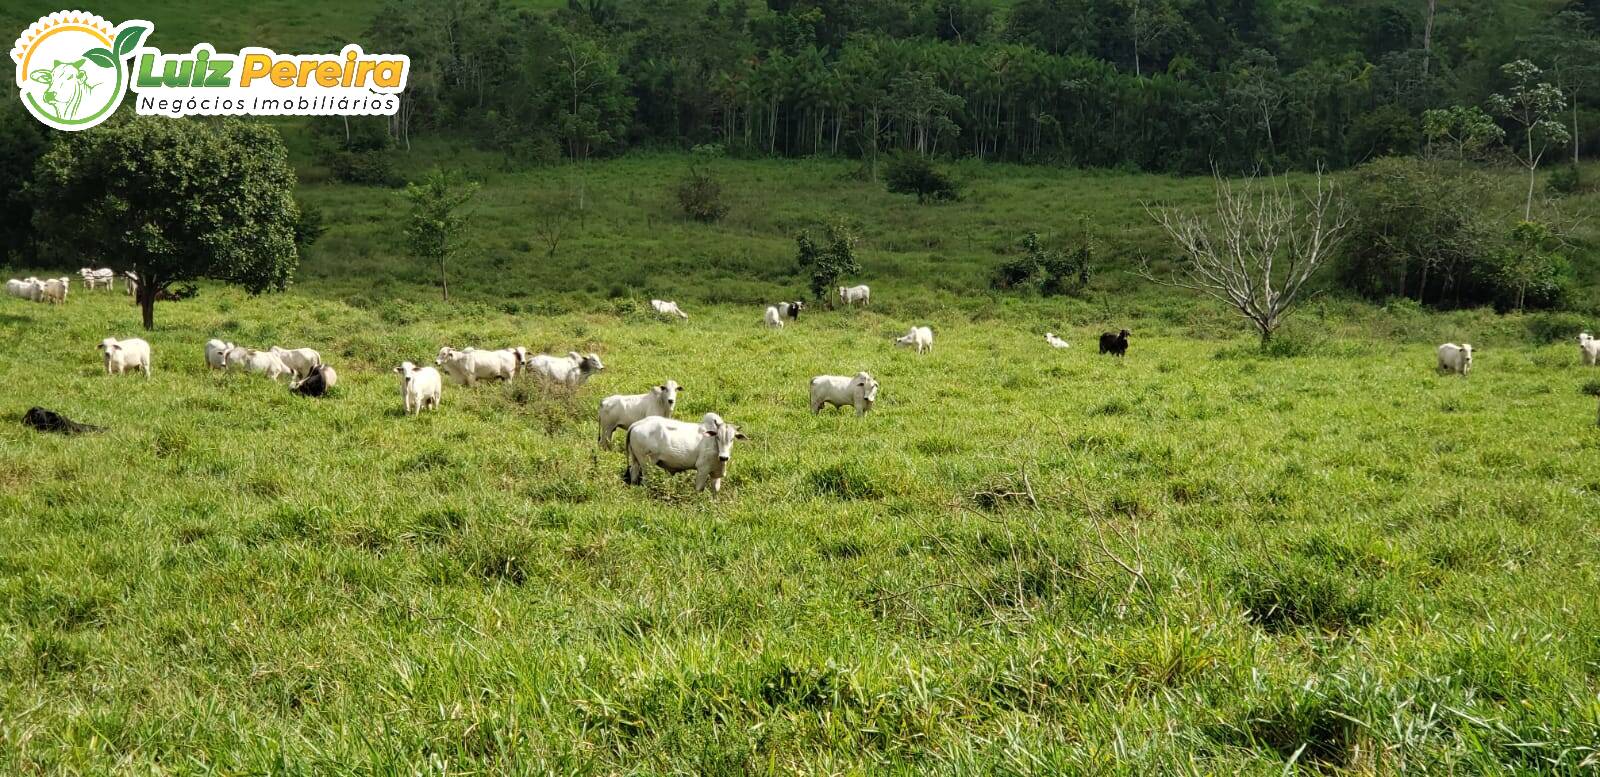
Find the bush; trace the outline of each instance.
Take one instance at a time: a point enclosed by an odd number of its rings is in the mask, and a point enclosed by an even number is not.
[[[1583,316],[1573,313],[1553,312],[1530,315],[1526,319],[1525,324],[1531,339],[1538,343],[1545,344],[1570,341],[1575,341],[1580,332],[1590,331]]]
[[[1029,232],[1022,241],[1024,256],[1002,263],[997,269],[991,280],[991,287],[1001,290],[1030,290],[1046,295],[1073,294],[1085,288],[1092,276],[1093,269],[1092,262],[1095,246],[1094,240],[1085,232],[1075,247],[1067,251],[1044,248],[1036,232]]]
[[[691,170],[687,176],[678,184],[677,191],[678,200],[685,215],[695,220],[707,223],[713,223],[722,219],[728,213],[728,207],[723,201],[721,184],[708,173],[700,170]]]
[[[313,145],[317,161],[327,167],[334,180],[355,184],[397,187],[404,182],[395,168],[392,157],[393,140],[383,119],[371,117],[322,117],[311,122]]]
[[[298,249],[303,250],[311,245],[325,233],[327,228],[324,222],[322,211],[316,206],[305,203],[299,203],[300,216],[295,225],[294,234],[294,240]]]
[[[904,153],[890,161],[885,172],[887,190],[892,193],[915,194],[919,204],[935,201],[955,201],[960,197],[954,181],[935,167],[931,161],[924,157]]]
[[[1575,164],[1556,168],[1551,174],[1547,184],[1550,193],[1557,195],[1570,195],[1578,193],[1584,189],[1580,170]]]

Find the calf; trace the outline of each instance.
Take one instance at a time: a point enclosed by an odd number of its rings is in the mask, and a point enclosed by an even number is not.
[[[1439,346],[1437,350],[1438,368],[1445,372],[1465,376],[1469,373],[1472,363],[1472,348],[1470,344],[1457,345],[1453,343],[1447,343]]]
[[[410,415],[419,413],[424,409],[437,409],[442,396],[442,382],[439,372],[433,367],[419,368],[407,360],[393,371],[401,376],[401,389],[405,414]]]
[[[674,380],[668,380],[664,384],[656,386],[646,393],[631,395],[613,395],[601,401],[598,414],[599,433],[598,442],[601,449],[610,450],[612,436],[616,428],[625,428],[638,421],[649,416],[672,417],[678,394],[682,389]]]
[[[305,396],[322,397],[337,383],[337,377],[335,371],[326,365],[320,365],[313,368],[305,378],[291,382],[290,387],[291,391]]]
[[[907,334],[895,340],[895,346],[900,347],[913,347],[918,355],[927,352],[931,352],[933,345],[933,334],[930,327],[912,327]]]
[[[735,440],[749,439],[736,426],[727,423],[715,413],[707,413],[699,424],[655,416],[644,418],[629,426],[625,440],[628,464],[622,478],[630,485],[643,485],[646,466],[653,464],[672,474],[692,469],[696,471],[695,488],[703,491],[709,484],[714,495],[719,493]]]
[[[781,316],[786,317],[792,321],[797,320],[800,313],[805,307],[804,301],[779,302],[775,306]]]
[[[151,347],[144,339],[134,338],[119,341],[113,338],[106,338],[99,344],[98,350],[102,351],[106,374],[122,374],[129,368],[141,369],[148,380],[151,374]]]
[[[1045,332],[1045,341],[1053,348],[1060,349],[1064,349],[1069,347],[1069,343],[1050,332]]]
[[[1585,332],[1579,335],[1579,342],[1581,363],[1585,366],[1600,366],[1600,340],[1596,340],[1589,333]]]
[[[810,383],[810,407],[813,414],[819,413],[825,404],[836,407],[853,406],[858,417],[866,414],[874,405],[879,387],[878,383],[868,372],[859,372],[854,377],[825,375],[814,377]]]
[[[1118,333],[1103,333],[1099,339],[1099,354],[1109,354],[1119,357],[1124,357],[1128,349],[1128,339],[1131,334],[1129,330],[1123,329]]]
[[[653,309],[659,314],[666,316],[673,316],[684,319],[688,318],[687,314],[682,311],[675,301],[668,301],[653,299],[650,303]]]
[[[785,325],[779,310],[776,306],[768,306],[764,313],[764,323],[769,328],[781,328]]]

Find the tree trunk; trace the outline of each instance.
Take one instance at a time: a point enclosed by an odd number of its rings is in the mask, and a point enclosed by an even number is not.
[[[1580,140],[1579,131],[1578,89],[1574,87],[1572,95],[1572,102],[1573,106],[1572,117],[1572,143],[1573,165],[1576,167],[1579,163]]]
[[[158,283],[148,280],[141,276],[141,282],[138,287],[137,294],[142,316],[143,328],[147,331],[152,331],[154,327],[154,306],[161,287]]]
[[[449,297],[448,284],[446,270],[446,258],[440,257],[439,262],[441,277],[441,287],[444,302],[449,302]]]

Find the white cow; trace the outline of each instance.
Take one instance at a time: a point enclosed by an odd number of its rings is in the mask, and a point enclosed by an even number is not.
[[[1439,346],[1437,350],[1438,366],[1440,370],[1465,376],[1469,373],[1472,363],[1472,348],[1470,344],[1457,345],[1453,343],[1447,343]]]
[[[688,318],[687,314],[682,311],[675,301],[665,301],[656,299],[652,299],[650,303],[653,309],[659,314],[666,316],[675,316],[684,319]]]
[[[526,363],[526,368],[546,382],[565,386],[569,388],[577,388],[587,381],[592,375],[603,370],[604,365],[596,354],[581,355],[575,351],[570,353],[565,357],[559,357],[542,354],[529,358]]]
[[[776,306],[770,306],[766,308],[764,315],[764,322],[767,327],[772,328],[780,328],[784,327],[784,322],[779,310]]]
[[[137,294],[138,287],[140,279],[137,273],[133,271],[124,271],[125,290],[127,294],[131,296]]]
[[[101,287],[108,289],[113,287],[115,275],[113,270],[109,268],[94,269],[85,267],[80,270],[80,276],[84,282],[86,289],[91,290]]]
[[[227,366],[226,355],[228,351],[233,350],[236,346],[230,342],[225,342],[218,339],[212,339],[207,341],[204,347],[206,363],[209,369],[222,369]]]
[[[129,368],[141,369],[148,380],[151,374],[151,348],[147,341],[139,338],[133,338],[119,341],[113,338],[106,338],[97,347],[102,353],[107,374],[122,374]]]
[[[458,384],[472,387],[481,379],[493,379],[510,380],[515,377],[522,352],[516,349],[508,349],[493,351],[479,351],[473,348],[458,350],[445,346],[440,349],[435,362]]]
[[[317,367],[322,366],[322,358],[319,352],[310,348],[283,349],[277,346],[271,346],[269,351],[277,356],[293,371],[296,378],[307,376]]]
[[[424,409],[438,409],[442,395],[442,381],[439,373],[434,367],[425,367],[419,368],[407,360],[393,371],[401,376],[401,389],[405,414],[410,415],[419,413]]]
[[[286,375],[292,379],[293,372],[278,355],[271,352],[237,346],[224,352],[223,361],[224,367],[234,370],[243,370],[250,373],[265,375],[275,382]]]
[[[1069,343],[1050,332],[1045,332],[1045,341],[1053,348],[1060,349],[1064,349],[1069,347]]]
[[[1579,340],[1581,363],[1585,366],[1600,366],[1600,340],[1596,340],[1589,333],[1585,332],[1579,335]]]
[[[903,336],[896,339],[894,344],[898,347],[913,347],[919,355],[927,352],[931,352],[933,345],[933,334],[931,328],[925,326],[921,327],[914,326]]]
[[[719,492],[735,440],[749,439],[736,426],[727,423],[715,413],[707,413],[699,424],[652,415],[628,426],[625,445],[629,462],[623,478],[630,485],[643,485],[646,467],[653,464],[672,474],[692,469],[696,471],[695,488],[702,491],[709,484],[714,495]]]
[[[866,285],[859,285],[851,287],[838,287],[838,293],[840,301],[847,307],[852,306],[857,302],[861,302],[864,306],[870,306],[870,288]]]
[[[56,304],[65,304],[70,287],[70,277],[62,277],[36,282],[40,291],[36,301],[44,301]]]
[[[6,282],[6,291],[8,295],[26,299],[31,295],[31,290],[35,279],[29,279],[24,280],[11,279]]]
[[[664,384],[656,386],[646,393],[630,395],[611,395],[600,402],[598,414],[599,435],[598,442],[601,449],[610,450],[612,437],[616,428],[626,428],[636,422],[650,416],[672,417],[678,394],[682,390],[676,381],[668,380]]]
[[[851,406],[855,408],[857,416],[861,416],[873,408],[879,387],[878,383],[868,372],[859,372],[854,377],[825,375],[814,377],[810,383],[810,408],[814,414],[819,413],[825,404],[836,407]]]

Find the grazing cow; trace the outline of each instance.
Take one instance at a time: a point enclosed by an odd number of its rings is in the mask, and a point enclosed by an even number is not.
[[[113,338],[105,338],[97,348],[102,352],[106,373],[120,375],[130,368],[141,369],[148,380],[151,374],[151,347],[144,339],[134,338],[119,341]]]
[[[674,380],[668,380],[664,384],[656,386],[646,393],[630,395],[613,395],[601,401],[598,414],[599,433],[598,442],[601,449],[610,450],[612,436],[616,428],[625,428],[637,421],[650,416],[672,417],[678,394],[682,389]]]
[[[243,370],[250,373],[265,375],[275,382],[282,377],[288,376],[292,378],[294,373],[276,353],[237,346],[224,352],[224,367],[234,370]]]
[[[442,395],[442,381],[439,373],[434,367],[425,367],[419,368],[407,360],[393,371],[401,376],[401,389],[405,414],[410,415],[419,413],[424,409],[438,409]]]
[[[1131,334],[1130,330],[1122,329],[1118,334],[1104,333],[1099,337],[1099,354],[1109,354],[1120,357],[1124,357],[1128,349],[1128,339]]]
[[[825,404],[836,407],[853,406],[858,417],[866,414],[874,405],[879,387],[878,383],[868,372],[859,372],[854,377],[825,375],[814,377],[810,383],[810,407],[813,414],[819,413]]]
[[[1465,376],[1469,373],[1472,363],[1472,346],[1468,344],[1457,345],[1453,343],[1447,343],[1439,346],[1437,350],[1438,368],[1443,371]]]
[[[1047,343],[1053,348],[1060,349],[1064,349],[1069,347],[1069,343],[1058,337],[1052,332],[1046,332],[1044,337]]]
[[[736,426],[727,423],[715,413],[707,413],[699,424],[656,416],[647,417],[630,425],[624,440],[629,463],[622,477],[630,485],[643,485],[646,466],[653,464],[672,474],[692,469],[696,471],[695,488],[702,491],[709,485],[714,496],[718,493],[729,461],[734,440],[748,439]]]
[[[682,311],[675,301],[665,301],[656,299],[652,299],[650,303],[653,309],[659,314],[665,316],[674,316],[684,319],[688,318],[687,314]]]
[[[512,380],[516,375],[522,350],[510,349],[491,351],[479,351],[473,348],[457,350],[445,345],[437,354],[436,362],[458,385],[475,386],[479,379]]]
[[[857,301],[866,306],[870,306],[870,287],[866,285],[858,285],[851,287],[838,287],[838,295],[841,302],[847,307],[853,306]]]
[[[232,343],[222,341],[218,339],[211,339],[206,342],[204,349],[206,363],[209,369],[224,369],[227,365],[226,355],[228,351],[233,350],[236,346]]]
[[[1583,366],[1600,366],[1600,341],[1593,338],[1588,332],[1579,335],[1580,356]]]
[[[326,365],[318,365],[312,369],[305,378],[291,382],[290,387],[291,391],[305,396],[322,397],[337,383],[337,377],[335,371]]]
[[[310,374],[314,369],[322,364],[322,358],[319,352],[310,348],[283,349],[277,346],[270,346],[269,351],[279,357],[293,372],[296,378],[304,377]]]
[[[25,299],[30,297],[33,284],[35,279],[30,278],[25,280],[11,279],[6,282],[6,291],[8,295]]]
[[[574,389],[582,385],[594,374],[604,370],[604,365],[596,354],[581,355],[575,351],[570,353],[565,357],[558,357],[542,354],[529,358],[526,364],[527,369],[545,382],[560,385]]]
[[[903,336],[896,339],[894,344],[898,347],[913,347],[919,355],[931,351],[933,347],[933,334],[931,328],[925,326],[921,327],[914,326]]]
[[[140,279],[137,273],[133,271],[124,271],[125,290],[128,295],[133,296],[137,294],[138,287]]]
[[[766,308],[764,315],[764,323],[769,328],[782,328],[784,323],[779,310],[776,306],[770,306]]]
[[[84,96],[98,86],[89,83],[87,74],[84,69],[85,58],[70,62],[54,61],[53,67],[33,70],[29,75],[30,80],[43,84],[48,87],[42,96],[42,101],[49,106],[57,119],[66,120],[76,119]]]
[[[791,320],[797,320],[800,313],[805,307],[804,301],[798,301],[780,302],[775,305],[780,315],[786,317]]]

